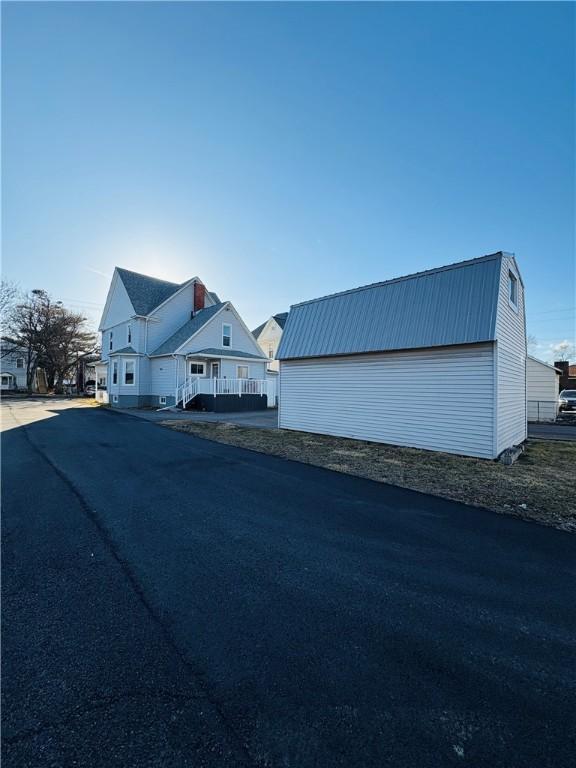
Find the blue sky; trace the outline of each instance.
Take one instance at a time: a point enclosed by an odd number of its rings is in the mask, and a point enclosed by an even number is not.
[[[537,355],[551,360],[553,343],[574,339],[575,271],[574,206],[574,5],[566,3],[47,3],[3,3],[3,275],[26,288],[42,287],[96,320],[115,264],[179,282],[196,274],[223,298],[232,300],[251,327],[300,300],[504,249],[516,253],[527,289],[528,330],[538,338]]]

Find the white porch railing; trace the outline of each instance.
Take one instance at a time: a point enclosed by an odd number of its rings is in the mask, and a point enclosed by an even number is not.
[[[198,393],[216,396],[225,395],[269,395],[269,384],[268,380],[198,377],[187,377],[185,381],[177,387],[175,397],[177,406],[181,404],[184,409]]]
[[[256,395],[267,395],[267,380],[248,379],[215,378],[210,380],[212,383],[214,395],[235,395],[239,396],[251,394]]]
[[[198,377],[189,377],[176,389],[176,405],[182,403],[182,407],[186,408],[187,404],[199,393],[199,381]]]

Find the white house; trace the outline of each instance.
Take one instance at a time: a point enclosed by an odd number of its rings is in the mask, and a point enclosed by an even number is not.
[[[279,371],[279,363],[276,357],[277,352],[288,315],[285,311],[272,316],[264,323],[251,332],[257,341],[259,346],[268,359],[268,369],[274,371]]]
[[[106,384],[106,396],[111,405],[120,407],[167,406],[197,407],[208,410],[243,410],[265,408],[267,404],[266,360],[251,333],[230,301],[221,302],[216,294],[209,292],[197,276],[179,284],[165,281],[116,267],[112,280],[99,329],[102,335],[102,360],[96,364],[97,398],[101,399],[104,380]]]
[[[527,395],[527,413],[528,421],[536,421],[555,420],[558,414],[559,398],[559,389],[561,370],[538,359],[528,355],[526,370],[527,385],[526,389]]]
[[[25,354],[22,350],[10,348],[3,348],[0,353],[0,390],[17,390],[21,389],[25,390],[27,385],[26,378],[26,361]]]
[[[502,252],[308,301],[291,307],[278,354],[280,365],[279,427],[493,459],[506,449],[525,441],[527,432],[526,405],[526,344],[523,282],[513,255]]]

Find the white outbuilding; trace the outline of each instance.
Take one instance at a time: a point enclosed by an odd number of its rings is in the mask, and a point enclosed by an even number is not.
[[[514,255],[500,252],[490,255],[300,303],[291,307],[278,353],[280,364],[279,427],[492,459],[526,439],[526,338],[523,282]]]
[[[527,413],[528,421],[552,421],[556,419],[558,413],[559,399],[559,386],[561,370],[532,356],[527,356]]]

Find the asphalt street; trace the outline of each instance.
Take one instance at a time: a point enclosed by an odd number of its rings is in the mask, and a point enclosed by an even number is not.
[[[3,768],[194,766],[441,768],[569,768],[576,754],[575,617],[576,538],[566,533],[432,497],[192,437],[137,418],[63,401],[14,401],[3,404],[2,477],[3,547]]]

